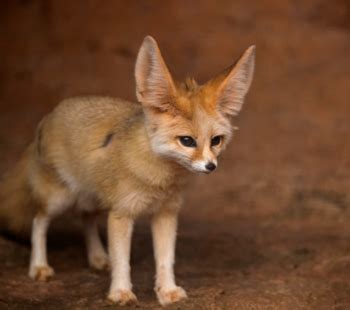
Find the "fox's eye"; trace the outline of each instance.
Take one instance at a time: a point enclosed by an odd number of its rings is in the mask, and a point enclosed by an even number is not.
[[[220,144],[222,140],[222,136],[216,136],[212,138],[211,140],[211,144],[212,148],[214,146],[216,146]]]
[[[179,139],[182,145],[186,147],[196,147],[197,145],[196,141],[191,137],[189,136],[180,136]]]

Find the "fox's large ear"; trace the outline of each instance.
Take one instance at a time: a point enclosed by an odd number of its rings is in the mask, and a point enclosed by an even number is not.
[[[216,105],[218,110],[224,114],[229,115],[237,115],[241,109],[244,101],[244,98],[248,91],[250,87],[253,78],[255,61],[255,46],[250,46],[239,59],[236,64],[231,67],[225,72],[224,77],[219,77],[216,79],[219,83],[217,90],[217,100]]]
[[[155,40],[151,36],[147,36],[144,40],[138,54],[135,67],[136,91],[137,99],[142,103],[144,107],[150,107],[158,109],[162,111],[166,111],[174,108],[173,102],[175,97],[176,91],[175,85],[170,73],[162,57],[161,53]]]

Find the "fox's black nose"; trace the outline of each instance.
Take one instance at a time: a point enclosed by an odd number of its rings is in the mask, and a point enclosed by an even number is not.
[[[216,169],[216,165],[214,163],[210,162],[208,164],[207,163],[205,167],[208,171],[212,171]]]

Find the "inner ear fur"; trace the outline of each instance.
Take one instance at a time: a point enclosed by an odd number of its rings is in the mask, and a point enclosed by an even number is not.
[[[233,115],[237,115],[241,109],[246,95],[251,85],[254,73],[255,59],[255,46],[250,46],[243,54],[236,63],[227,69],[221,74],[210,82],[211,84],[215,83],[217,90],[216,103],[216,107],[218,111],[224,114],[232,116]]]
[[[176,88],[172,77],[166,65],[156,42],[151,36],[146,36],[138,53],[135,69],[136,87],[136,93],[138,101],[146,108],[156,109],[162,111],[167,111],[175,109],[174,103],[176,94]]]

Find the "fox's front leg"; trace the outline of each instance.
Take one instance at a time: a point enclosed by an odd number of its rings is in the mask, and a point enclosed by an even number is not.
[[[179,301],[187,297],[186,293],[184,289],[176,285],[175,280],[173,267],[174,265],[174,259],[177,225],[177,212],[164,211],[154,215],[152,222],[152,228],[156,268],[156,282],[155,289],[159,302],[164,305]]]
[[[38,214],[34,219],[32,224],[31,245],[31,254],[30,263],[29,276],[33,279],[41,281],[46,281],[54,275],[54,270],[48,265],[47,256],[47,250],[46,246],[47,232],[49,226],[50,220],[50,216],[42,214]]]
[[[130,257],[131,239],[134,221],[130,218],[124,217],[119,217],[111,211],[108,217],[108,243],[109,253],[112,275],[112,280],[108,297],[109,301],[123,305],[138,301],[132,290],[132,286],[130,278]]]

